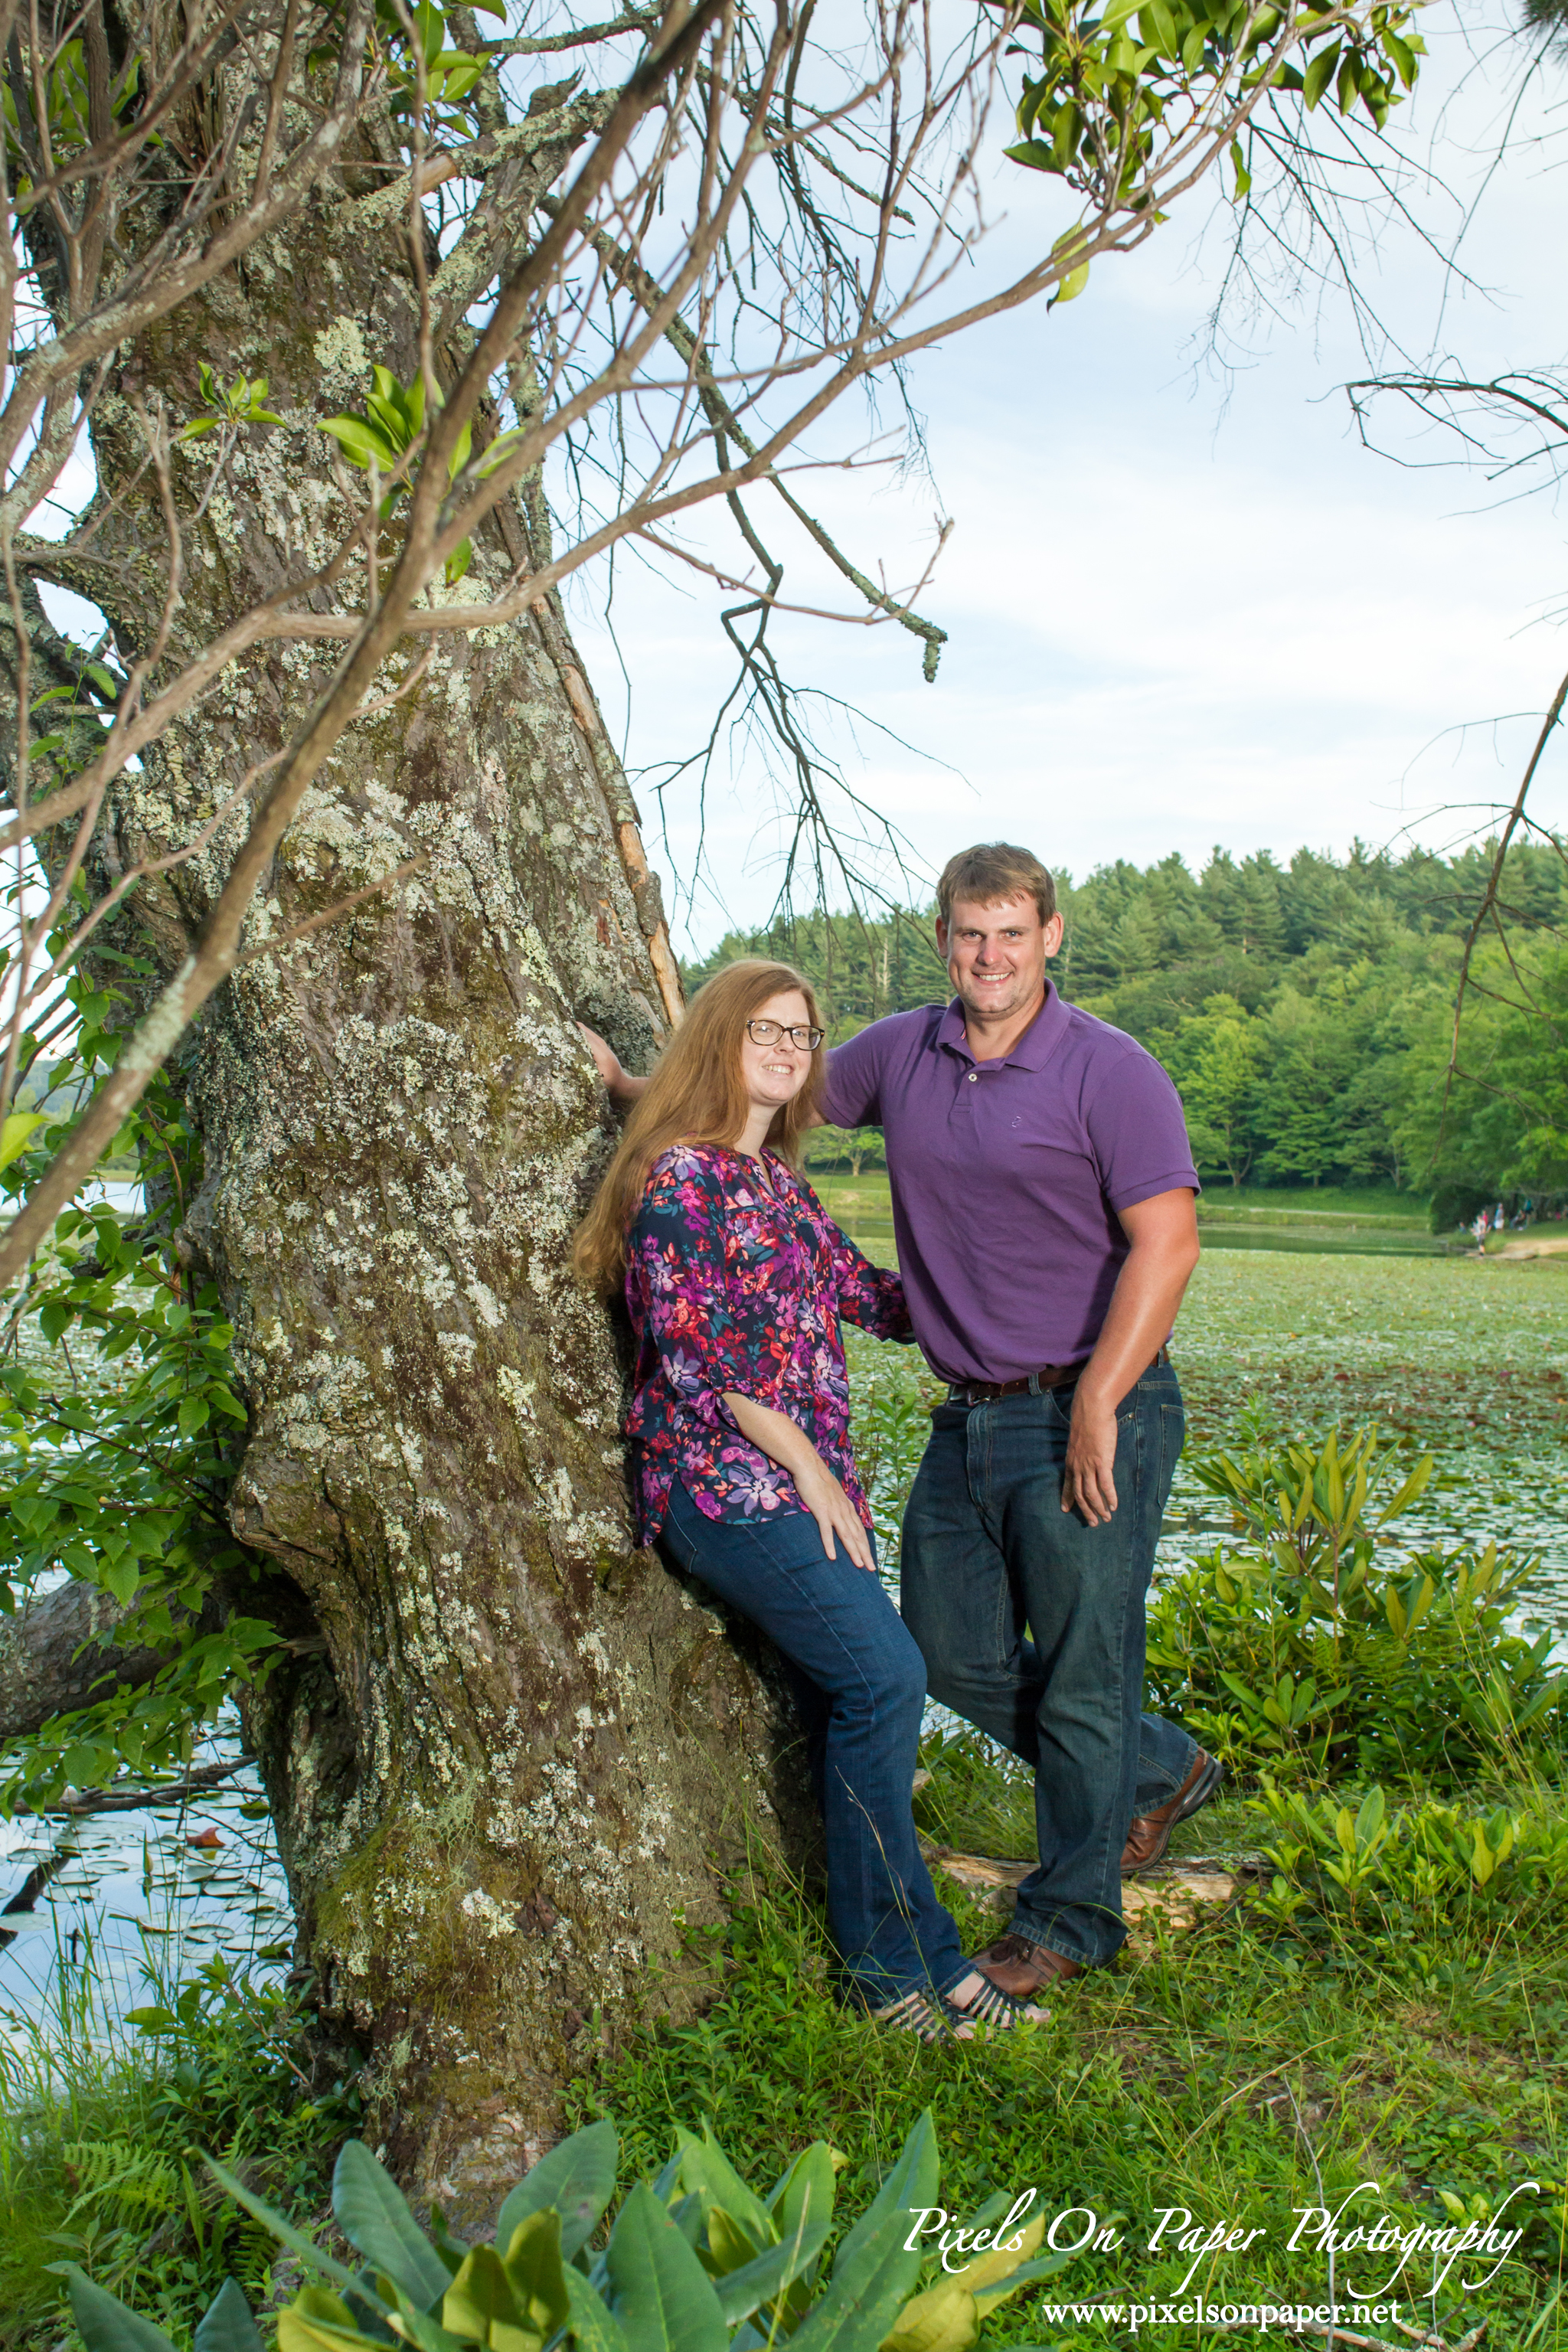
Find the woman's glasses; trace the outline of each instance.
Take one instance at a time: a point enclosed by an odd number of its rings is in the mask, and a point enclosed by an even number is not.
[[[785,1036],[799,1050],[815,1051],[821,1043],[825,1033],[821,1028],[800,1025],[787,1026],[768,1019],[756,1019],[746,1022],[747,1035],[757,1045],[765,1047],[774,1045]]]

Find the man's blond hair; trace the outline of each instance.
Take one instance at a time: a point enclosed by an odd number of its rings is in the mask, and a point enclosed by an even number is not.
[[[1054,877],[1031,851],[1005,842],[973,845],[950,858],[938,883],[938,909],[943,923],[951,923],[952,906],[959,898],[984,908],[1016,898],[1032,897],[1044,927],[1058,911]]]

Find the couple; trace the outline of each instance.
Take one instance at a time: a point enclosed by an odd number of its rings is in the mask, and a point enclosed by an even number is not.
[[[613,1097],[636,1108],[575,1246],[578,1270],[607,1290],[622,1284],[638,1346],[629,1420],[640,1535],[768,1633],[794,1671],[826,1823],[829,1922],[851,1994],[879,2018],[934,2040],[1040,2015],[1036,1993],[1112,1957],[1123,1939],[1120,1878],[1158,1861],[1173,1829],[1214,1794],[1221,1769],[1179,1727],[1142,1714],[1145,1588],[1183,1433],[1181,1397],[1164,1345],[1198,1253],[1192,1160],[1178,1096],[1159,1065],[1127,1036],[1064,1003],[1046,974],[1063,936],[1051,876],[1026,849],[987,844],[951,859],[939,883],[937,938],[956,1001],[877,1021],[827,1055],[811,986],[787,964],[748,959],[725,967],[701,989],[648,1080],[628,1076],[604,1041],[586,1034]],[[910,1787],[926,1690],[1033,1768],[1040,1865],[1019,1887],[1012,1930],[971,1959],[931,1886],[910,1819]],[[841,1318],[888,1339],[913,1339],[947,1384],[902,1523],[900,1614],[877,1577],[874,1535],[850,1452]],[[797,1169],[804,1133],[821,1122],[884,1129],[901,1277],[870,1265],[827,1217]]]

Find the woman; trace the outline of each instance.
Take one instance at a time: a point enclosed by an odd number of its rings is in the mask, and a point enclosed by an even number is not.
[[[963,1959],[954,1922],[936,1899],[913,1830],[910,1792],[925,1693],[924,1661],[876,1574],[875,1536],[850,1450],[841,1316],[882,1338],[909,1340],[911,1332],[898,1276],[870,1265],[827,1217],[795,1163],[820,1081],[823,1030],[809,983],[788,965],[751,958],[727,965],[701,989],[631,1114],[621,1145],[574,1244],[578,1271],[606,1292],[622,1283],[638,1348],[628,1419],[639,1536],[763,1629],[795,1672],[826,1829],[828,1917],[851,1995],[878,2018],[932,2040],[1045,2013],[1009,1998]]]

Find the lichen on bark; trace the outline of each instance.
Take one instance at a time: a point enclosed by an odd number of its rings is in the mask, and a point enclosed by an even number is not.
[[[180,1245],[223,1289],[249,1424],[230,1504],[235,1528],[278,1566],[263,1598],[290,1649],[248,1708],[319,1998],[366,2048],[374,2129],[399,2165],[465,2208],[482,2207],[543,2145],[592,2021],[612,2039],[653,2008],[689,2013],[709,1982],[680,1930],[721,1916],[723,1873],[751,1832],[797,1837],[802,1818],[788,1706],[762,1656],[633,1544],[618,1426],[622,1372],[610,1318],[569,1274],[568,1238],[610,1147],[608,1111],[574,1022],[586,1016],[645,1066],[678,1007],[678,981],[631,800],[553,597],[512,625],[433,642],[416,683],[351,730],[298,814],[248,921],[246,961],[203,1017],[189,1083],[207,1168]],[[249,431],[188,538],[181,637],[194,645],[329,547],[347,519],[318,418],[362,394],[370,360],[413,378],[416,311],[402,231],[370,197],[322,194],[310,217],[123,352],[94,423],[104,518],[92,587],[127,651],[148,639],[162,536],[151,486],[135,484],[129,398],[158,392],[177,417],[195,405],[196,364],[266,376],[282,427]],[[274,642],[236,664],[201,711],[173,729],[114,792],[95,853],[103,876],[193,838],[246,772],[283,746],[328,672],[319,649]],[[146,889],[141,915],[169,970],[184,956],[245,831],[239,808],[199,854]],[[510,573],[530,524],[520,499],[475,543],[478,586]],[[417,854],[419,870],[305,940],[268,943]],[[382,690],[407,684],[412,650],[388,662]],[[204,459],[181,456],[187,507]]]

